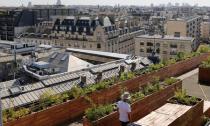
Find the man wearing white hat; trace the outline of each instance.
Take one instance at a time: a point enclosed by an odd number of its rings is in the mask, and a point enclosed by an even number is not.
[[[130,94],[128,92],[124,92],[122,96],[121,95],[121,99],[117,104],[119,115],[119,119],[121,123],[121,126],[127,126],[131,120],[131,108],[129,102],[130,98]]]

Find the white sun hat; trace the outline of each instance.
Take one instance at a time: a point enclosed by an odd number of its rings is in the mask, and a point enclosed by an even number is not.
[[[121,99],[124,100],[130,100],[131,96],[130,98],[130,93],[129,92],[125,92],[121,95]]]

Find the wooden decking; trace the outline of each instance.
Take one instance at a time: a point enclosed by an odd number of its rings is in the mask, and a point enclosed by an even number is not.
[[[158,109],[152,112],[148,115],[138,121],[134,123],[137,126],[167,126],[191,108],[191,106],[181,105],[168,103]]]

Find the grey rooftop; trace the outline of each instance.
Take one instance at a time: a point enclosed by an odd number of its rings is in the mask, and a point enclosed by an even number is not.
[[[142,35],[135,37],[137,38],[141,38],[152,39],[156,39],[171,40],[178,40],[187,41],[191,41],[195,39],[191,37],[177,37],[166,35],[164,37],[161,35],[150,35],[146,34],[148,35]]]
[[[102,80],[105,79],[111,78],[119,75],[120,67],[120,66],[124,66],[125,67],[125,71],[130,71],[132,66],[132,63],[136,63],[136,70],[138,69],[139,70],[143,69],[152,63],[147,58],[139,57],[129,57],[132,59],[122,59],[102,64],[92,66],[86,69],[83,69],[72,72],[67,72],[54,75],[50,76],[44,80],[37,81],[28,83],[24,82],[24,79],[18,79],[0,83],[1,92],[2,98],[2,107],[3,109],[7,109],[13,107],[23,107],[39,100],[39,97],[44,93],[50,90],[51,90],[56,94],[62,93],[66,91],[68,91],[73,87],[81,83],[81,77],[84,76],[86,77],[86,85],[90,85],[96,83],[97,73],[100,72],[102,73]],[[122,56],[126,56],[124,55],[122,54]]]
[[[67,48],[66,51],[71,52],[75,52],[88,54],[92,55],[90,54],[94,55],[107,57],[111,57],[121,59],[125,59],[130,55],[125,54],[113,53],[107,52],[97,51],[89,50],[77,49],[71,48]]]

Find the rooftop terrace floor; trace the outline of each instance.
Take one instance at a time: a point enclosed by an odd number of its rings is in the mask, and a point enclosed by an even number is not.
[[[187,93],[190,95],[198,97],[208,101],[210,100],[210,83],[208,87],[208,85],[200,84],[198,81],[198,69],[194,69],[196,70],[193,70],[179,77],[177,77],[183,81],[183,89],[186,89]]]

